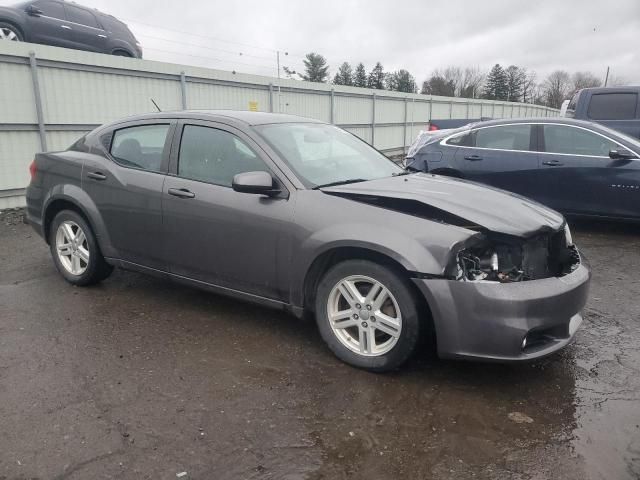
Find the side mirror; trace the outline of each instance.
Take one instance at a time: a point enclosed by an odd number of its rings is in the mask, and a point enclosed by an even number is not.
[[[43,15],[43,11],[32,5],[28,5],[25,11],[28,15],[35,16],[39,16]]]
[[[618,160],[619,159],[625,160],[638,158],[638,156],[632,152],[624,148],[620,147],[621,148],[610,150],[609,154],[609,158]]]
[[[246,172],[235,175],[232,182],[232,187],[234,191],[244,193],[265,195],[270,196],[274,196],[282,192],[279,188],[274,187],[274,179],[270,173],[263,171],[255,171],[251,172]]]

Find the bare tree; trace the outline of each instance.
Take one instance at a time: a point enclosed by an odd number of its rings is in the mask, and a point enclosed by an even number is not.
[[[625,86],[630,84],[629,80],[627,78],[620,76],[613,76],[608,79],[607,86]]]
[[[467,98],[478,98],[480,95],[485,78],[484,74],[480,72],[479,68],[477,67],[469,67],[465,68],[462,77],[457,96]]]
[[[573,74],[571,78],[572,84],[572,94],[583,88],[597,87],[601,86],[602,82],[595,75],[590,72],[584,71],[586,72],[577,72]]]
[[[556,70],[549,75],[546,79],[543,85],[545,102],[549,107],[556,108],[560,108],[564,100],[568,97],[571,92],[571,87],[572,87],[570,75],[566,71],[560,70]]]
[[[522,98],[523,102],[528,103],[538,103],[539,97],[539,93],[540,89],[536,81],[537,75],[535,71],[527,72],[525,68],[522,68],[525,75],[522,91]]]

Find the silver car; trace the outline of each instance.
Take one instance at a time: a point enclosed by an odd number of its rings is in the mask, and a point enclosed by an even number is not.
[[[30,168],[32,179],[27,191],[28,219],[49,244],[56,269],[73,285],[88,285],[108,278],[114,266],[147,273],[288,311],[300,317],[313,313],[325,342],[338,357],[349,364],[374,371],[393,370],[405,362],[427,338],[441,357],[517,361],[539,358],[567,345],[580,325],[591,273],[574,245],[564,217],[549,208],[510,193],[462,180],[421,173],[410,175],[367,144],[342,129],[317,121],[287,115],[225,111],[195,111],[144,115],[105,125],[84,136],[66,151],[38,154]]]

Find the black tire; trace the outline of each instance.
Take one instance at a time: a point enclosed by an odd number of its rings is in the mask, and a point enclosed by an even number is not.
[[[14,25],[10,23],[0,21],[0,29],[4,30],[8,30],[12,32],[16,35],[17,39],[13,41],[20,41],[20,42],[24,41],[24,37],[22,33],[19,28],[18,28]]]
[[[113,55],[118,56],[120,56],[132,58],[132,56],[129,52],[122,50],[117,50],[113,52]]]
[[[49,242],[51,254],[57,269],[60,273],[69,283],[79,286],[86,286],[95,284],[107,278],[113,272],[113,267],[106,262],[97,243],[95,236],[90,226],[80,214],[71,210],[62,210],[54,218],[51,224],[49,235]],[[66,269],[58,255],[56,243],[56,235],[61,224],[66,221],[70,221],[76,224],[84,232],[89,253],[89,260],[83,273],[75,275]]]
[[[335,265],[329,269],[320,282],[316,292],[315,305],[316,321],[321,335],[329,347],[338,358],[353,366],[375,372],[382,372],[396,369],[406,362],[414,353],[419,343],[422,327],[418,305],[409,281],[399,273],[392,269],[374,262],[365,260],[348,260]],[[366,356],[355,352],[343,344],[330,325],[328,313],[328,302],[333,289],[341,280],[354,275],[369,277],[383,284],[389,291],[395,299],[400,309],[402,320],[402,325],[398,339],[394,346],[388,352],[375,356]]]

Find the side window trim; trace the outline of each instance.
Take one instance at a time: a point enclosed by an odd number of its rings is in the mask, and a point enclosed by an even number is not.
[[[176,128],[176,120],[171,118],[164,119],[160,118],[150,120],[129,122],[118,124],[109,129],[99,133],[100,144],[104,149],[106,158],[107,158],[119,167],[144,172],[151,174],[167,175],[169,164],[169,157],[171,150]],[[141,168],[133,166],[125,165],[119,162],[111,153],[116,132],[122,130],[129,128],[145,126],[151,126],[153,125],[167,125],[169,126],[165,140],[160,168],[158,171]],[[101,139],[109,136],[109,142],[106,146]]]
[[[542,123],[540,126],[540,142],[539,140],[540,150],[538,153],[548,155],[555,155],[572,156],[596,158],[601,158],[610,159],[610,156],[592,155],[566,153],[546,152],[546,144],[544,132],[544,125],[550,125],[566,127],[583,130],[602,137],[611,142],[627,150],[631,151],[630,148],[611,138],[601,133],[581,126],[558,123]],[[636,159],[640,158],[636,154]]]
[[[207,120],[183,118],[184,119],[177,119],[173,134],[167,175],[178,178],[182,178],[178,174],[178,165],[184,127],[190,125],[213,128],[227,132],[239,138],[249,147],[266,166],[283,191],[283,196],[289,197],[289,191],[296,188],[287,177],[286,175],[264,150],[261,146],[243,132],[230,125],[212,120]],[[185,180],[198,182],[213,186],[224,188],[230,188],[230,187],[194,179],[183,178]]]
[[[484,150],[529,153],[539,153],[535,150],[531,150],[531,146],[534,145],[531,139],[534,137],[535,123],[531,122],[532,123],[511,123],[473,128],[470,132],[472,137],[471,146],[459,145],[452,145],[448,143],[449,139],[466,134],[467,133],[456,133],[444,138],[438,143],[441,145],[459,148],[467,148]],[[476,137],[479,130],[509,126],[512,125],[528,125],[532,128],[530,132],[530,150],[520,150],[510,149],[494,148],[478,147],[476,143]]]

